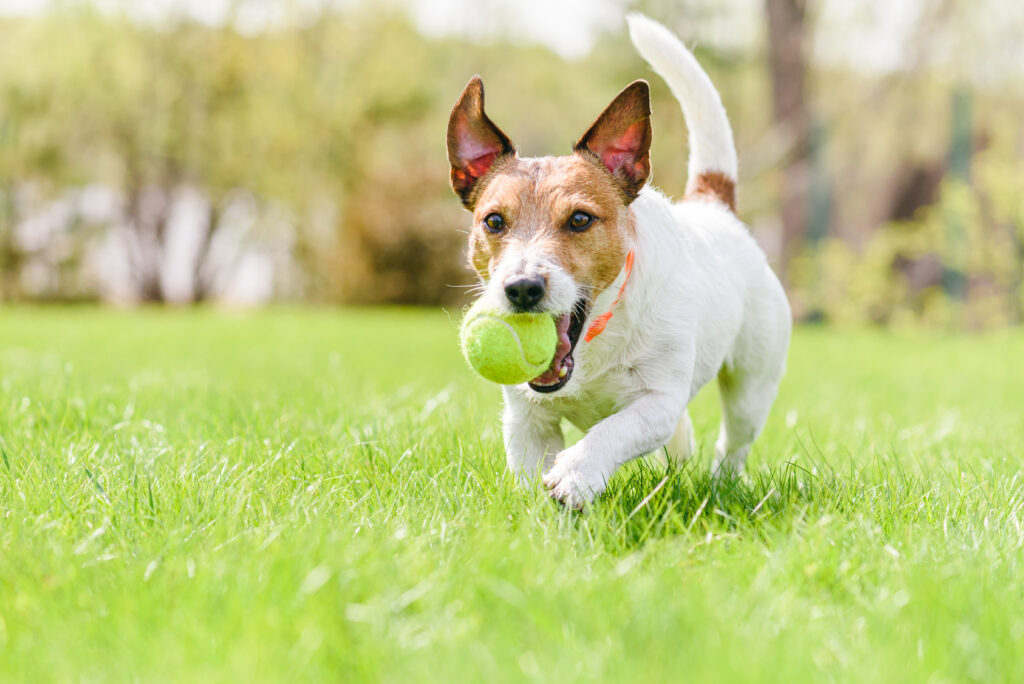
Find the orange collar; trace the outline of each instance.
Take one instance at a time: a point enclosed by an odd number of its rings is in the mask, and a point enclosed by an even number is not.
[[[584,339],[588,343],[603,332],[608,322],[613,317],[613,310],[620,301],[623,295],[632,271],[634,260],[634,253],[631,249],[626,256],[625,269],[625,277],[613,302],[608,311],[600,316],[598,316],[587,330]]]

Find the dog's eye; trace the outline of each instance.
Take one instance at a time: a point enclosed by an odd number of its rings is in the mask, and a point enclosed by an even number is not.
[[[504,229],[505,225],[503,217],[497,213],[492,213],[485,217],[484,222],[483,222],[488,231],[495,233],[499,233]]]
[[[595,217],[583,211],[578,211],[573,213],[568,222],[568,227],[575,232],[581,232],[586,230],[592,225],[595,220]]]

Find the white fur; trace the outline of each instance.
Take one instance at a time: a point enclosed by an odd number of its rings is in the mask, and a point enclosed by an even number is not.
[[[680,459],[691,452],[694,438],[685,406],[705,384],[717,376],[721,388],[723,416],[715,467],[741,470],[751,443],[762,428],[783,374],[791,326],[790,310],[783,289],[746,227],[723,205],[708,201],[673,202],[655,189],[645,188],[629,207],[637,222],[634,271],[604,333],[588,343],[581,338],[574,353],[575,370],[567,386],[553,394],[540,394],[523,385],[505,388],[504,430],[508,467],[526,485],[539,475],[552,496],[571,505],[582,505],[604,490],[618,465],[670,443]],[[643,56],[664,76],[680,100],[691,130],[691,174],[714,169],[736,178],[736,157],[728,122],[716,91],[691,54],[664,27],[638,14],[630,17],[631,36]],[[564,446],[560,423],[563,417],[587,432],[583,439],[569,449]],[[624,275],[597,297],[591,316],[599,315],[610,308]],[[555,295],[571,303],[568,284],[559,283]]]

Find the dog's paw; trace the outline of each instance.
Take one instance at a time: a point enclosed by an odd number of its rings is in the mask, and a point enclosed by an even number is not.
[[[747,479],[744,466],[749,447],[727,453],[722,445],[718,445],[716,449],[717,453],[711,469],[713,479],[717,481],[739,481]]]
[[[577,509],[581,509],[604,491],[610,474],[606,472],[596,464],[587,462],[582,449],[578,449],[577,445],[560,453],[553,466],[543,477],[542,481],[551,497],[567,506]]]

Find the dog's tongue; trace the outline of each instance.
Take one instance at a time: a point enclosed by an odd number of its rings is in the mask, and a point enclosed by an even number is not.
[[[571,319],[570,314],[564,314],[556,320],[556,328],[558,339],[554,357],[548,369],[542,374],[534,379],[532,383],[538,385],[551,385],[560,381],[563,366],[571,349],[571,342],[569,336],[569,330]]]

